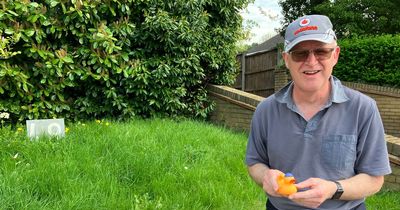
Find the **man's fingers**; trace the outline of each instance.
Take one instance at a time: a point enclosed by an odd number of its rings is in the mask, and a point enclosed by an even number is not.
[[[291,199],[306,199],[311,198],[313,197],[312,193],[308,190],[304,191],[300,191],[289,196],[288,198]]]

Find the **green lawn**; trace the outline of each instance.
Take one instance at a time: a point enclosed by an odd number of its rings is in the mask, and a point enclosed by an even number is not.
[[[25,131],[20,132],[6,128],[1,129],[0,138],[0,157],[2,162],[0,170],[0,209],[222,209],[264,209],[265,195],[249,178],[243,161],[247,136],[204,123],[191,121],[174,121],[163,119],[153,120],[133,120],[127,123],[97,122],[69,125],[65,139],[54,139],[42,138],[36,141],[30,141],[25,136]],[[400,196],[394,192],[384,192],[368,199],[368,205],[373,209],[396,209],[399,205]]]

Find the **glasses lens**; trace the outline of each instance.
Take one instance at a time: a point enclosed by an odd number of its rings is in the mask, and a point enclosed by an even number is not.
[[[318,48],[312,51],[314,51],[314,54],[318,60],[322,60],[327,59],[330,57],[332,52],[333,52],[334,48]]]
[[[295,62],[299,62],[304,61],[308,58],[309,52],[309,50],[293,50],[295,51],[291,51],[290,54],[292,57],[292,58]]]
[[[315,48],[317,49],[307,50],[294,50],[289,52],[289,53],[294,61],[297,62],[304,62],[308,57],[310,52],[313,52],[314,55],[317,60],[324,60],[330,58],[332,53],[335,48]]]

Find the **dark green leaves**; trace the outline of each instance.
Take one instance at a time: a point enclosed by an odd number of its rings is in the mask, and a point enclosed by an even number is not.
[[[233,83],[236,70],[235,61],[235,43],[241,28],[241,19],[237,10],[243,8],[248,1],[179,0],[175,1],[154,0],[148,1],[116,0],[111,1],[51,0],[36,2],[10,0],[3,3],[5,8],[0,8],[0,35],[10,40],[7,50],[11,55],[6,59],[0,60],[0,100],[5,106],[1,106],[0,110],[13,110],[16,120],[59,117],[74,119],[84,119],[110,117],[120,119],[136,116],[148,117],[155,116],[175,116],[206,117],[212,107],[206,96],[205,88],[207,83],[228,84]]]
[[[333,73],[342,80],[347,81],[355,81],[365,83],[388,86],[400,88],[400,75],[399,71],[400,63],[400,35],[384,35],[382,36],[371,36],[347,39],[339,42],[341,49],[339,60]]]

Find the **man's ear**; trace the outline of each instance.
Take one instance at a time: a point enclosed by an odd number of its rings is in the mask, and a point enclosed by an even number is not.
[[[340,53],[340,48],[338,45],[335,49],[334,54],[335,64],[335,66],[338,61]]]
[[[286,68],[289,69],[288,66],[287,62],[288,64],[287,60],[290,58],[288,58],[289,54],[285,52],[282,52],[282,57],[284,61]]]

